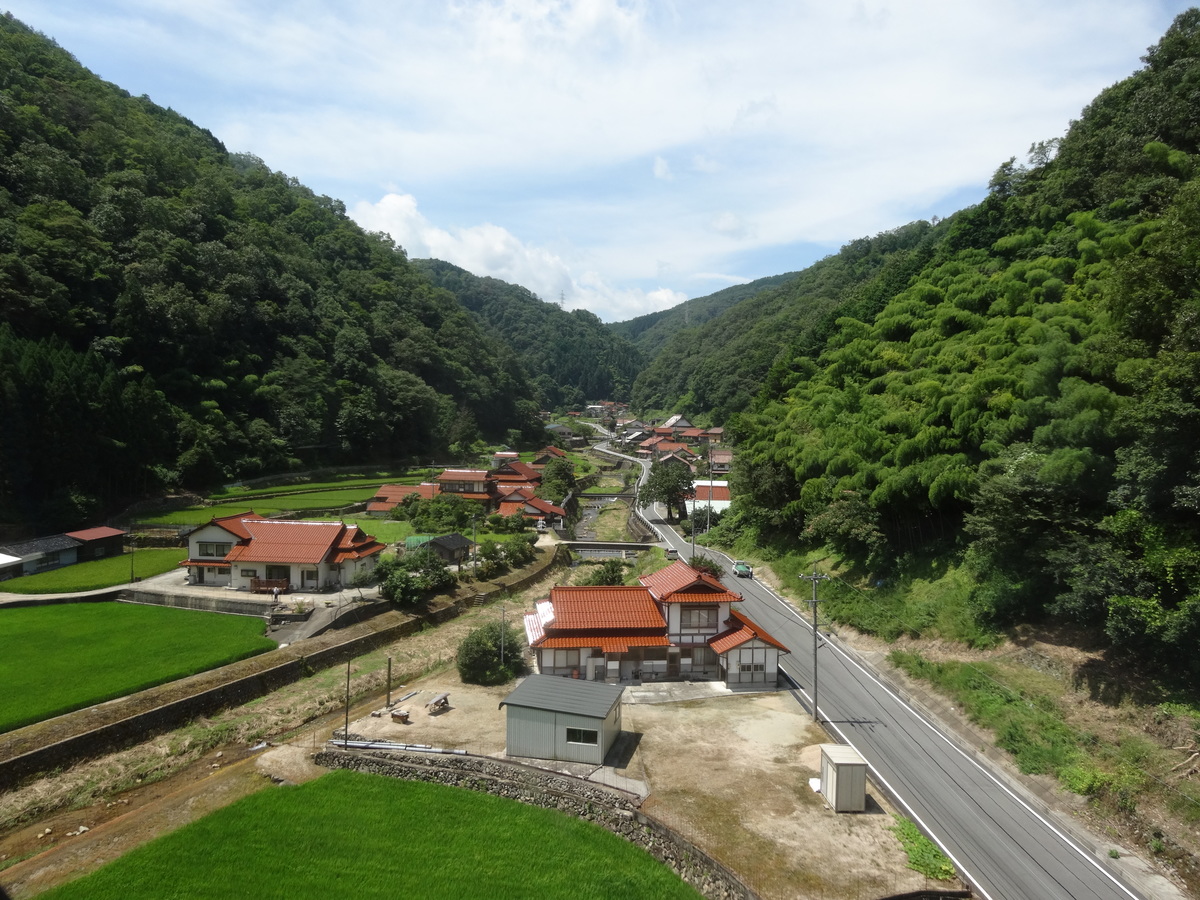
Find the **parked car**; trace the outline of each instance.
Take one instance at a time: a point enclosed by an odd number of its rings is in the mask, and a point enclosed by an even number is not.
[[[672,547],[668,547],[665,552],[667,559],[679,559],[679,554],[678,550]]]
[[[745,560],[735,560],[733,567],[734,574],[739,578],[743,577],[752,578],[753,574],[752,568]]]

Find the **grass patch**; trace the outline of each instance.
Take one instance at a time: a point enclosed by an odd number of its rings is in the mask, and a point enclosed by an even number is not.
[[[386,544],[402,543],[407,538],[417,533],[410,522],[385,518],[379,518],[367,515],[359,516],[331,517],[313,517],[312,521],[340,521],[357,525],[365,532],[373,536],[379,541]]]
[[[1081,747],[1088,742],[1086,736],[1067,725],[1057,705],[1049,696],[1019,693],[1003,682],[996,667],[987,663],[931,662],[916,653],[896,651],[888,655],[891,662],[911,675],[926,680],[960,704],[972,721],[990,729],[995,733],[997,745],[1011,754],[1022,772],[1029,774],[1047,774],[1059,777],[1070,768],[1087,763]]]
[[[441,898],[543,897],[620,898],[632,897],[695,898],[699,895],[651,856],[597,826],[557,813],[470,791],[337,770],[309,784],[264,790],[130,853],[93,874],[42,895],[47,900],[160,898],[165,895],[194,898],[225,898],[231,896],[308,898],[353,897],[362,899],[402,897]]]
[[[948,881],[958,877],[953,864],[937,846],[921,832],[913,822],[900,816],[896,816],[896,824],[891,828],[903,846],[908,857],[908,868],[936,880]]]
[[[596,538],[600,541],[623,541],[628,539],[629,504],[622,500],[617,500],[604,506],[599,512],[595,524]]]
[[[67,566],[46,572],[14,578],[0,583],[0,592],[36,594],[76,593],[101,589],[130,583],[130,554],[124,554]],[[170,571],[186,558],[187,552],[185,548],[149,548],[137,550],[133,555],[133,573],[136,578],[143,579]]]
[[[0,656],[0,733],[219,666],[275,648],[275,644],[263,636],[263,622],[257,618],[112,602],[0,609],[0,630],[4,635],[5,652]]]

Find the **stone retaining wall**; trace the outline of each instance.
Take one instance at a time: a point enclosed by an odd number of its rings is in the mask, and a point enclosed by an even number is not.
[[[641,812],[638,797],[584,780],[494,758],[413,752],[346,751],[331,746],[313,757],[318,765],[328,768],[344,768],[391,777],[472,789],[543,808],[554,809],[598,825],[641,848],[674,870],[681,878],[711,900],[757,900],[756,896],[729,870],[663,824]]]

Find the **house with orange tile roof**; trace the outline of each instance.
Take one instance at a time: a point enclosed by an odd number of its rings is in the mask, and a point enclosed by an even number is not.
[[[539,470],[545,467],[552,459],[561,458],[568,458],[567,453],[563,450],[552,445],[548,445],[539,451],[530,464],[534,468]]]
[[[640,586],[596,587],[553,587],[548,600],[537,603],[535,612],[524,617],[526,636],[540,673],[607,681],[614,683],[670,679],[723,680],[730,684],[776,684],[779,656],[789,649],[734,607],[742,598],[713,577],[678,561],[665,568],[639,579]]]
[[[500,501],[499,514],[506,517],[520,514],[535,522],[543,522],[548,527],[561,527],[567,512],[562,508],[535,496],[532,491],[519,489],[510,492]]]
[[[278,586],[282,590],[316,591],[349,584],[356,576],[373,568],[385,547],[356,525],[339,522],[318,522],[266,519],[252,512],[237,516],[215,518],[189,534],[189,556],[181,565],[187,568],[192,583],[231,587],[235,590],[262,591]]]
[[[244,523],[249,520],[263,520],[263,516],[249,510],[233,515],[213,518],[188,533],[188,557],[180,565],[187,569],[189,584],[231,587],[231,564],[226,558],[236,542],[250,538]]]
[[[375,496],[367,503],[367,512],[371,515],[381,517],[386,516],[407,497],[414,496],[427,500],[432,499],[440,492],[439,485],[435,483],[423,483],[415,485],[387,484],[380,487]]]

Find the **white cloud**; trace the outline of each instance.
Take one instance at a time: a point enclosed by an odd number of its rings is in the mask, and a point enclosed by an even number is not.
[[[388,234],[412,258],[437,258],[451,263],[481,277],[488,276],[524,286],[544,300],[554,302],[562,300],[567,309],[605,310],[608,319],[624,319],[676,305],[687,299],[687,294],[667,288],[644,291],[638,288],[616,288],[593,269],[574,275],[570,263],[544,248],[526,245],[506,229],[489,223],[450,230],[433,225],[419,210],[417,200],[412,195],[390,193],[375,203],[359,202],[349,212],[364,229]]]
[[[1038,140],[1058,136],[1099,90],[1132,72],[1187,0],[917,0],[819,4],[777,0],[741,5],[709,0],[672,4],[641,0],[460,0],[432,3],[207,0],[203,5],[159,0],[7,0],[14,15],[49,35],[104,77],[175,109],[215,134],[232,150],[249,151],[320,192],[340,197],[361,221],[380,221],[413,256],[433,255],[594,311],[607,320],[649,312],[721,271],[746,280],[800,267],[798,245],[836,245],[932,213],[947,215],[946,198],[981,196],[996,165]],[[746,272],[735,260],[756,259]]]

